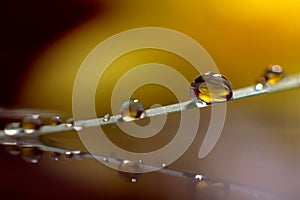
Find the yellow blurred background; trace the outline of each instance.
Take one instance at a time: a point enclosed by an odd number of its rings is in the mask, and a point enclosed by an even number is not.
[[[300,73],[299,61],[300,45],[300,1],[296,0],[258,0],[246,1],[226,0],[179,1],[175,0],[145,1],[129,0],[123,1],[95,0],[93,6],[103,8],[87,20],[70,29],[46,44],[23,74],[22,82],[19,86],[18,97],[14,107],[21,108],[52,109],[72,114],[72,89],[76,74],[81,64],[91,50],[102,41],[117,33],[130,29],[141,27],[163,27],[178,31],[191,37],[203,46],[214,60],[220,72],[230,80],[235,89],[253,84],[271,63],[282,65],[287,74]],[[204,124],[199,130],[198,136],[189,150],[177,161],[172,166],[178,169],[196,171],[207,176],[247,184],[298,197],[300,167],[300,143],[299,130],[300,108],[298,104],[300,97],[299,89],[245,99],[228,103],[226,123],[221,138],[212,152],[205,158],[201,160],[196,157],[206,128],[205,122],[210,116],[209,109],[202,111]],[[188,199],[185,181],[177,178],[156,173],[145,174],[135,185],[121,181],[115,171],[107,168],[93,160],[53,162],[45,157],[40,164],[39,170],[56,178],[63,185],[76,185],[83,190],[83,194],[93,197],[133,199],[149,199],[153,198],[164,199]],[[97,113],[100,116],[110,112],[110,96],[114,85],[120,76],[138,64],[153,62],[163,63],[179,71],[190,82],[199,75],[185,60],[169,52],[147,49],[129,53],[116,60],[109,68],[99,83],[95,100]],[[139,88],[134,95],[140,99],[147,108],[154,104],[164,104],[175,103],[174,95],[167,89],[153,85]],[[84,148],[75,133],[60,134],[57,138],[75,148]],[[176,118],[173,123],[178,123]]]

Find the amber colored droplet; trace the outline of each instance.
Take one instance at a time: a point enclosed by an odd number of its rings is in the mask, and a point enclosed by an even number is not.
[[[55,116],[51,118],[50,123],[51,126],[56,126],[62,124],[62,121],[60,117],[59,116]]]
[[[271,85],[274,84],[275,84],[280,81],[284,78],[285,74],[282,67],[279,65],[270,65],[267,69],[263,77],[264,77],[267,83]]]
[[[31,116],[30,116],[23,118],[21,125],[21,128],[22,126],[24,132],[28,134],[33,133],[35,131],[40,129],[43,124],[41,118],[40,120],[39,115],[33,115]]]
[[[142,118],[144,117],[144,106],[136,99],[131,99],[129,100],[124,102],[121,106],[120,110],[120,114],[121,114],[124,121],[131,121],[135,119]]]
[[[43,151],[36,147],[22,147],[21,150],[21,155],[22,159],[29,163],[35,164],[39,162],[42,157],[43,153]]]
[[[128,182],[132,182],[132,183],[136,182],[139,177],[140,177],[143,172],[143,164],[139,162],[130,161],[126,160],[124,160],[119,166],[118,172],[121,179]]]
[[[198,77],[191,83],[190,92],[190,96],[193,101],[197,104],[200,103],[200,104],[209,105],[211,104],[225,102],[231,99],[233,94],[232,90],[232,86],[229,80],[220,74],[209,72]]]

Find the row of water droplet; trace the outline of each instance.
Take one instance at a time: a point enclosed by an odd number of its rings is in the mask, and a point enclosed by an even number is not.
[[[4,130],[4,134],[8,136],[12,136],[17,135],[22,133],[27,134],[31,134],[38,130],[44,125],[43,121],[38,114],[32,114],[34,115],[29,115],[23,118],[21,122],[17,122],[9,123],[5,126]],[[58,116],[54,116],[54,117],[50,119],[49,123],[46,125],[55,126],[59,125],[63,123],[63,120]],[[72,127],[74,123],[74,119],[70,118],[66,120],[65,123],[67,127]]]
[[[190,88],[190,97],[195,104],[208,105],[212,104],[221,103],[231,100],[233,95],[233,91],[231,82],[224,76],[220,74],[212,72],[208,72],[199,76],[192,81]],[[261,90],[266,89],[270,86],[275,84],[282,80],[285,76],[282,67],[279,65],[270,65],[266,70],[264,74],[259,78],[254,86],[254,90]],[[122,116],[124,121],[129,121],[145,117],[143,105],[136,99],[130,99],[129,101],[125,101],[121,106],[120,112]],[[104,116],[104,121],[109,121],[109,116],[108,114]]]
[[[201,75],[192,81],[190,89],[190,96],[194,103],[198,104],[207,105],[225,102],[231,100],[233,95],[233,91],[232,86],[230,82],[227,78],[220,74],[211,72],[208,72]],[[43,123],[39,116],[40,115],[31,115],[23,119],[21,123],[10,123],[5,127],[4,132],[7,135],[14,135],[18,134],[22,132],[28,134],[30,134],[38,130],[42,127]],[[284,78],[285,75],[281,66],[277,65],[270,65],[267,69],[262,77],[258,79],[258,80],[254,87],[255,90],[260,90],[267,89],[271,85],[275,84]],[[120,113],[124,121],[131,121],[136,119],[145,118],[145,111],[144,107],[139,100],[135,99],[129,99],[122,104],[120,108]],[[49,125],[55,126],[64,123],[59,116],[55,116],[50,120]],[[74,120],[70,118],[65,122],[68,127],[72,127],[74,124]],[[110,114],[105,114],[102,121],[106,122],[110,120]],[[80,130],[82,128],[78,127],[78,128],[74,126],[74,130]]]
[[[45,152],[38,147],[30,145],[19,146],[16,144],[6,144],[1,147],[8,153],[14,156],[21,156],[22,159],[29,163],[35,164],[39,162]],[[74,159],[81,160],[83,157],[83,153],[77,150],[72,150],[74,151],[67,151],[63,153],[55,152],[48,152],[50,158],[56,161],[60,160],[63,155],[67,160]]]

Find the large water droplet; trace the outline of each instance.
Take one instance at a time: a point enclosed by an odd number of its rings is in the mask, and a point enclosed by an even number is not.
[[[42,152],[39,148],[35,147],[22,147],[21,151],[21,155],[22,159],[29,163],[33,163],[34,164],[38,163],[41,158],[43,154],[43,150]]]
[[[120,112],[124,121],[131,121],[135,119],[142,118],[144,117],[144,106],[136,99],[131,99],[127,101],[126,101],[121,105]]]
[[[31,116],[30,116],[23,118],[21,125],[21,128],[22,126],[24,132],[28,134],[33,133],[35,131],[40,129],[43,124],[41,118],[40,120],[39,115],[33,115]]]
[[[120,176],[122,180],[129,182],[135,183],[139,177],[140,177],[143,172],[143,164],[139,162],[130,161],[128,160],[124,160],[119,166],[119,171],[118,169],[119,176]]]
[[[232,97],[232,86],[229,80],[220,74],[209,72],[198,77],[191,83],[190,92],[190,96],[193,101],[197,104],[206,105],[217,103],[225,102],[231,99]]]
[[[264,77],[267,83],[270,84],[270,85],[275,84],[284,78],[285,75],[283,69],[280,65],[270,65],[267,69],[263,77]]]
[[[20,128],[20,123],[10,123],[6,125],[4,131],[5,134],[11,136],[19,134],[22,130],[21,126]]]
[[[56,126],[62,124],[62,121],[60,117],[59,116],[55,116],[51,118],[50,123],[51,126]]]

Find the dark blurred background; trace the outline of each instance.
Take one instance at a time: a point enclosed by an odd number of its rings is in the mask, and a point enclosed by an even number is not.
[[[26,77],[26,72],[29,70],[32,63],[48,45],[58,38],[63,36],[66,32],[75,28],[82,23],[91,18],[98,12],[105,12],[105,4],[99,4],[92,0],[83,1],[81,0],[66,0],[62,1],[56,0],[52,1],[48,0],[42,1],[35,0],[25,1],[15,0],[17,1],[5,1],[1,2],[1,11],[0,16],[1,30],[0,34],[1,38],[1,44],[0,49],[1,55],[0,92],[1,90],[0,106],[4,108],[14,108],[21,89],[22,82]],[[42,167],[28,164],[19,158],[8,154],[1,148],[0,158],[2,177],[0,185],[0,199],[7,199],[83,199],[90,195],[95,199],[100,199],[106,197],[100,191],[99,194],[91,194],[87,191],[76,184],[68,184],[61,182],[60,178],[55,177],[40,169]]]

